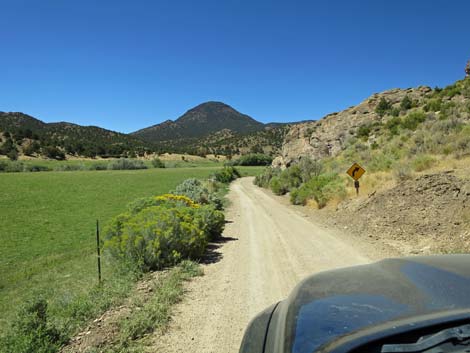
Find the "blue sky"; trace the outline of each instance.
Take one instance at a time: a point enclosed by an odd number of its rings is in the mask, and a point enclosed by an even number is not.
[[[468,21],[470,1],[379,1],[314,1],[233,1],[227,0],[199,1],[134,1],[0,0],[0,111],[21,111],[46,121],[68,121],[85,125],[96,125],[123,132],[129,132],[169,119],[174,119],[197,104],[211,100],[222,101],[263,122],[315,119],[358,103],[373,93],[396,87],[406,88],[419,85],[444,86],[462,77],[466,60],[470,58],[470,27]]]

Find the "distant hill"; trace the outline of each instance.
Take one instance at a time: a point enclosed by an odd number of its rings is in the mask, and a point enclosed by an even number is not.
[[[129,135],[108,130],[94,126],[82,126],[66,122],[52,123],[47,123],[25,114],[17,112],[6,113],[0,111],[0,140],[1,144],[0,153],[6,155],[11,152],[13,156],[15,150],[19,153],[38,156],[43,155],[53,158],[64,158],[63,154],[90,157],[114,157],[140,155],[155,150],[154,145]]]
[[[66,155],[81,157],[113,157],[142,156],[148,153],[183,153],[204,156],[208,154],[225,155],[234,155],[250,153],[264,153],[272,155],[279,154],[286,134],[292,124],[278,123],[264,124],[247,115],[241,113],[225,103],[217,102],[206,102],[191,109],[174,121],[170,120],[129,134],[125,134],[93,126],[83,126],[65,122],[47,123],[26,114],[17,112],[0,112],[0,154],[15,158],[19,155],[42,156],[59,159],[66,158]]]
[[[203,156],[209,154],[232,156],[233,155],[240,155],[250,153],[263,153],[271,155],[278,155],[281,151],[282,144],[285,136],[289,129],[290,125],[284,124],[273,127],[265,127],[261,130],[249,133],[241,134],[234,133],[230,130],[225,129],[201,138],[190,138],[170,140],[157,143],[159,150],[180,153],[185,153]]]
[[[239,133],[243,134],[263,130],[264,124],[259,122],[247,115],[240,113],[228,105],[220,102],[206,102],[191,109],[174,121],[168,120],[162,123],[134,132],[131,135],[138,137],[150,142],[160,142],[188,138],[197,138],[204,137],[223,130],[229,130],[234,133]]]
[[[223,155],[243,154],[253,152],[270,154],[274,155],[279,153],[285,135],[290,124],[280,123],[272,123],[264,124],[245,114],[239,112],[227,104],[220,102],[206,102],[191,109],[174,121],[170,120],[132,133],[132,135],[156,144],[160,150],[167,152],[175,152],[202,155],[210,154]]]

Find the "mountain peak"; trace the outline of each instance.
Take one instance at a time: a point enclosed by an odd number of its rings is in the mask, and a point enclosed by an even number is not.
[[[247,115],[240,113],[232,107],[222,102],[214,101],[209,101],[200,104],[192,108],[180,117],[174,121],[167,121],[135,132],[132,134],[147,141],[154,142],[166,141],[184,138],[199,138],[224,130],[229,130],[233,132],[242,134],[262,130],[264,125]]]

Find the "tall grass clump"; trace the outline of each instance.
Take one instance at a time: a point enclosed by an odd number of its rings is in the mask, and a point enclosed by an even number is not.
[[[143,161],[139,160],[124,158],[120,158],[112,162],[108,165],[108,169],[113,170],[130,170],[147,169],[147,167],[144,163]]]
[[[203,275],[197,264],[193,262],[185,260],[169,272],[165,277],[154,284],[153,293],[149,301],[136,306],[138,310],[133,310],[132,314],[124,319],[119,325],[119,346],[127,348],[133,342],[143,337],[147,334],[152,332],[157,328],[161,328],[170,321],[171,306],[180,300],[184,292],[183,287],[183,283],[193,277]]]
[[[23,172],[25,169],[24,164],[21,162],[17,161],[1,160],[0,163],[0,172],[12,173],[17,172]]]
[[[82,171],[87,170],[87,169],[84,164],[64,164],[66,163],[58,165],[53,169],[56,171]]]
[[[414,170],[418,172],[424,171],[432,167],[436,162],[435,158],[432,157],[427,155],[418,155],[412,160],[411,164]]]
[[[108,164],[106,163],[93,163],[88,166],[88,170],[93,171],[100,171],[107,170],[108,168]]]
[[[51,303],[46,299],[44,294],[34,294],[22,305],[8,328],[0,334],[0,353],[36,353],[57,353],[87,321],[97,316],[114,305],[119,305],[127,295],[141,274],[133,271],[129,267],[114,266],[114,274],[100,284],[96,284],[89,293],[66,296],[57,302]]]
[[[153,158],[151,162],[153,167],[156,168],[164,168],[166,167],[165,164],[160,158],[156,157],[154,158]]]
[[[395,165],[394,166],[393,171],[393,175],[395,179],[399,182],[400,182],[411,179],[412,177],[412,169],[409,164],[409,163],[402,162]]]
[[[5,336],[0,339],[0,352],[5,353],[31,353],[35,352],[42,353],[54,353],[58,351],[61,345],[65,343],[67,338],[61,331],[50,319],[47,301],[43,298],[39,297],[25,304],[20,310],[11,327],[11,333]]]

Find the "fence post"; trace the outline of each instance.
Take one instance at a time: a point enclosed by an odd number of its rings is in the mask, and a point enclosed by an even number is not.
[[[99,220],[97,220],[96,223],[96,231],[97,249],[97,260],[98,272],[98,276],[99,284],[101,284],[101,264],[100,247],[100,243],[99,224]]]

